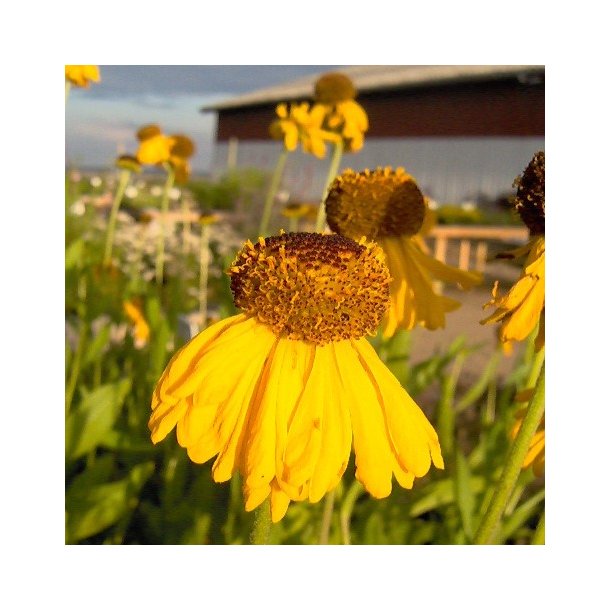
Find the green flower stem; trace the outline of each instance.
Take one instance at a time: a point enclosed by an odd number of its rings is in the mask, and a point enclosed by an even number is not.
[[[271,512],[270,497],[268,496],[265,500],[255,511],[254,524],[250,536],[250,540],[251,544],[263,545],[268,544],[268,541],[272,523],[271,518]]]
[[[127,169],[122,169],[120,173],[118,185],[112,205],[107,229],[103,263],[105,266],[110,264],[111,260],[114,236],[116,225],[116,221],[120,205],[124,195],[126,188],[128,184],[131,172]]]
[[[189,208],[186,201],[186,198],[182,197],[182,213],[183,217],[182,238],[182,253],[186,256],[188,249],[188,236],[191,231],[191,223],[188,218]]]
[[[209,264],[209,246],[210,224],[201,224],[200,254],[200,266],[199,289],[199,310],[201,321],[200,330],[204,330],[207,325],[208,280]]]
[[[161,207],[161,229],[159,233],[157,245],[157,252],[155,269],[156,285],[161,285],[163,281],[164,261],[164,253],[166,233],[167,217],[169,205],[169,195],[174,183],[175,177],[175,170],[168,164],[166,164],[167,176],[162,196]]]
[[[320,531],[319,542],[320,545],[324,545],[328,544],[330,527],[334,508],[335,496],[335,490],[332,490],[326,495]]]
[[[329,187],[337,175],[341,161],[343,150],[343,141],[341,140],[335,143],[333,154],[322,197],[318,212],[315,229],[316,232],[322,232],[326,223],[325,208],[325,201]]]
[[[287,150],[283,149],[277,161],[269,188],[265,199],[263,211],[259,228],[258,236],[266,237],[274,201],[280,185],[288,154]]]
[[[70,81],[66,80],[65,83],[65,103],[67,103],[71,87],[71,85]]]
[[[65,407],[65,414],[67,415],[70,409],[80,372],[82,359],[87,341],[87,333],[88,327],[85,320],[81,318],[80,323],[79,336],[76,351],[72,363],[69,380],[66,386]]]
[[[351,517],[356,500],[360,497],[364,490],[363,486],[356,480],[354,480],[346,495],[340,510],[340,520],[343,545],[351,545],[350,526]]]
[[[541,516],[538,524],[533,536],[531,540],[532,545],[545,545],[545,512],[543,512]]]
[[[533,388],[535,383],[539,376],[542,366],[544,362],[545,350],[543,346],[535,355],[529,375],[526,384],[523,389]]]
[[[502,473],[489,506],[483,518],[473,541],[474,544],[493,544],[493,539],[497,528],[516,483],[532,439],[539,425],[544,413],[545,369],[543,364],[533,395],[522,423],[510,451]]]

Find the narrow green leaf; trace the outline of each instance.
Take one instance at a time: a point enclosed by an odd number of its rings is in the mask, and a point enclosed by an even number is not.
[[[84,255],[84,247],[85,245],[84,240],[79,238],[75,240],[66,248],[65,259],[65,269],[68,270],[77,266],[78,266],[82,263]]]
[[[104,437],[112,428],[119,414],[124,401],[131,388],[131,380],[125,379],[117,382],[101,386],[83,397],[78,407],[70,413],[66,420],[65,429],[66,459],[75,459],[85,454],[98,445]]]
[[[545,498],[545,490],[542,489],[520,505],[504,523],[502,526],[500,536],[500,543],[504,543],[508,539],[529,519],[538,511],[538,504]]]
[[[104,348],[108,344],[110,336],[110,324],[105,324],[95,337],[90,342],[85,353],[83,361],[83,366],[95,362],[101,355]]]
[[[119,481],[86,488],[68,489],[66,496],[66,544],[72,544],[101,532],[118,521],[126,514],[134,509],[138,501],[138,495],[141,488],[154,470],[154,462],[147,462],[134,467],[126,478]]]
[[[464,532],[469,542],[471,541],[474,533],[473,522],[473,514],[475,506],[475,497],[472,487],[472,479],[467,459],[458,448],[455,452],[456,462],[455,479],[456,501],[459,511]]]

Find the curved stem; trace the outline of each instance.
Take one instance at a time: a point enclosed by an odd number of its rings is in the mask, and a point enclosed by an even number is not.
[[[319,539],[319,544],[324,545],[328,544],[330,527],[332,519],[335,497],[335,490],[328,492],[325,499],[324,509],[323,513]]]
[[[277,161],[269,188],[266,197],[260,224],[259,229],[258,236],[266,236],[273,206],[274,200],[280,185],[286,162],[288,153],[287,149],[283,149]]]
[[[338,172],[343,152],[343,141],[341,140],[335,143],[333,154],[323,193],[321,202],[319,207],[315,230],[317,232],[322,232],[326,223],[325,210],[325,202],[328,190]]]
[[[542,512],[539,522],[530,543],[532,545],[545,545],[545,512]]]
[[[345,499],[340,510],[340,520],[343,545],[351,545],[350,526],[351,517],[355,503],[364,490],[363,486],[355,479],[346,495]]]
[[[166,168],[168,173],[163,192],[161,204],[161,226],[158,238],[157,247],[157,251],[155,271],[156,283],[161,286],[163,280],[164,256],[165,236],[169,203],[169,197],[170,191],[173,186],[175,177],[175,170],[167,163]]]
[[[263,545],[268,543],[268,540],[272,522],[271,519],[271,512],[270,497],[268,496],[265,500],[255,511],[254,525],[250,535],[250,540],[251,544],[259,544]]]
[[[510,451],[490,504],[483,518],[473,541],[474,544],[492,544],[495,533],[517,480],[532,439],[544,414],[545,368],[543,364],[533,395],[524,418]]]
[[[130,175],[130,171],[126,169],[123,169],[120,174],[117,188],[111,209],[107,230],[106,239],[103,262],[104,265],[108,265],[111,261],[114,235],[119,208],[128,183]]]

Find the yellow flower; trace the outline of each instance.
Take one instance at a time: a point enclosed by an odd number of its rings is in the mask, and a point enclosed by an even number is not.
[[[313,110],[324,115],[323,128],[342,136],[346,152],[356,152],[362,148],[364,141],[364,134],[369,128],[368,117],[363,107],[355,101],[357,92],[352,82],[346,75],[339,73],[327,73],[317,80],[314,89],[314,96],[316,103]]]
[[[94,65],[65,65],[65,79],[73,85],[80,87],[87,88],[89,87],[90,82],[100,82],[100,75],[98,66]]]
[[[531,238],[526,245],[509,252],[501,253],[499,257],[512,259],[526,256],[524,266],[519,278],[505,296],[500,296],[497,280],[492,291],[492,299],[484,307],[497,307],[493,314],[480,322],[483,324],[501,322],[500,333],[500,341],[507,343],[524,340],[538,325],[538,332],[535,342],[535,347],[538,351],[544,344],[545,270],[545,203],[544,199],[545,175],[544,152],[538,152],[532,159],[522,175],[516,179],[515,185],[519,187],[515,199],[515,207],[524,222],[530,230]]]
[[[310,108],[308,103],[296,103],[289,106],[280,103],[276,108],[277,119],[270,125],[270,134],[273,139],[282,140],[287,151],[294,151],[300,141],[304,152],[314,155],[319,158],[323,158],[326,153],[326,142],[339,140],[338,136],[322,128],[322,123],[325,117],[325,110],[321,108]]]
[[[542,420],[530,443],[530,445],[521,469],[526,469],[532,466],[535,476],[541,476],[544,471],[545,463],[545,419],[543,415]],[[516,421],[510,432],[510,438],[515,438],[521,426],[528,408],[522,408],[517,411],[515,415]],[[519,393],[514,399],[518,402],[528,402],[533,394],[533,387]]]
[[[317,502],[338,484],[348,464],[353,439],[357,478],[376,499],[390,495],[393,474],[400,486],[411,489],[415,477],[423,477],[432,465],[444,468],[437,436],[427,418],[379,358],[365,336],[373,334],[388,304],[390,278],[381,251],[374,243],[352,241],[341,236],[294,232],[246,243],[230,268],[231,288],[240,313],[211,326],[186,344],[170,361],[154,391],[149,426],[153,443],[161,441],[176,425],[178,441],[195,463],[203,463],[217,455],[211,471],[215,482],[227,481],[238,470],[242,475],[246,511],[253,510],[270,495],[273,522],[282,519],[291,500]]]
[[[302,218],[308,213],[309,209],[308,204],[302,203],[289,203],[282,208],[281,213],[284,217],[289,218]]]
[[[195,153],[195,148],[191,139],[184,135],[180,134],[169,136],[162,133],[159,126],[153,124],[145,126],[138,130],[137,137],[140,142],[136,157],[141,164],[150,165],[161,165],[168,162],[175,172],[176,183],[186,183],[190,174],[190,166],[187,160]]]
[[[144,346],[148,343],[150,336],[150,329],[143,315],[140,303],[136,299],[124,301],[123,306],[124,312],[131,321],[133,325],[132,333],[134,340],[134,344],[138,349]]]
[[[391,305],[384,321],[383,335],[390,338],[398,328],[412,329],[419,324],[430,330],[445,327],[445,313],[455,310],[461,305],[458,301],[435,293],[432,286],[432,279],[458,284],[462,289],[469,289],[483,281],[480,273],[458,270],[431,257],[422,246],[421,236],[417,235],[424,225],[427,207],[422,194],[413,178],[400,167],[395,170],[388,167],[358,172],[346,170],[332,182],[325,204],[328,226],[335,232],[353,239],[359,239],[363,236],[376,240],[384,250],[392,279],[390,290]]]

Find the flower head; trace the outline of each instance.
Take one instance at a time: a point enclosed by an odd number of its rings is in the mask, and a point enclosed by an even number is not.
[[[432,287],[432,279],[458,284],[464,289],[469,289],[481,282],[483,277],[478,273],[455,269],[431,257],[423,246],[420,232],[433,222],[428,213],[424,197],[414,179],[401,168],[393,169],[387,167],[357,172],[346,170],[332,182],[325,204],[328,226],[337,233],[355,239],[366,238],[375,239],[384,250],[392,279],[390,290],[391,305],[385,319],[383,334],[387,337],[392,336],[398,327],[410,329],[419,324],[431,330],[445,327],[445,313],[457,309],[460,302],[435,293]]]
[[[346,152],[356,152],[362,148],[364,141],[364,135],[369,126],[367,114],[363,107],[355,101],[357,91],[350,78],[341,73],[328,73],[321,76],[316,82],[314,87],[315,111],[324,115],[323,127],[328,130],[341,136]]]
[[[493,307],[497,309],[480,323],[484,324],[501,322],[500,333],[500,342],[509,344],[513,341],[525,340],[538,325],[538,333],[534,343],[537,351],[544,345],[545,271],[545,237],[544,152],[537,152],[520,177],[514,181],[518,189],[515,199],[515,207],[530,230],[531,238],[525,246],[508,252],[501,253],[498,257],[511,259],[525,257],[524,266],[517,281],[504,296],[500,295],[497,280],[492,291],[492,298],[483,308]]]
[[[123,306],[124,312],[131,321],[133,325],[132,333],[135,347],[139,348],[143,347],[148,343],[150,335],[150,329],[143,314],[140,302],[135,299],[124,301]]]
[[[308,204],[302,203],[288,203],[282,208],[281,213],[285,218],[295,218],[297,219],[302,218],[308,213],[309,209]]]
[[[100,82],[100,75],[98,66],[94,65],[65,65],[65,79],[70,83],[75,86],[86,88],[89,87],[90,82]]]
[[[246,243],[229,270],[234,300],[241,313],[212,325],[185,345],[171,360],[154,390],[149,426],[154,443],[161,441],[176,425],[178,441],[194,462],[203,463],[217,455],[211,471],[216,482],[226,481],[238,470],[243,478],[246,510],[252,510],[270,496],[273,521],[282,519],[291,500],[316,502],[337,485],[347,467],[353,440],[357,477],[373,497],[382,498],[390,494],[393,474],[402,487],[411,488],[415,477],[425,476],[432,462],[438,468],[444,467],[437,436],[426,417],[379,358],[365,337],[373,333],[388,305],[390,277],[380,249],[373,243],[317,233],[290,233]]]
[[[326,143],[339,140],[337,135],[322,128],[325,112],[323,108],[310,108],[308,103],[294,103],[289,106],[285,104],[279,104],[276,109],[277,118],[270,126],[270,134],[273,139],[282,140],[287,151],[294,151],[300,141],[304,152],[314,155],[319,158],[323,158],[326,153]]]
[[[195,146],[191,139],[182,134],[175,134],[170,136],[164,135],[158,125],[152,124],[140,128],[136,135],[140,143],[136,157],[141,164],[148,165],[160,165],[168,163],[175,173],[176,182],[185,184],[190,174],[190,166],[188,160],[195,152]]]

